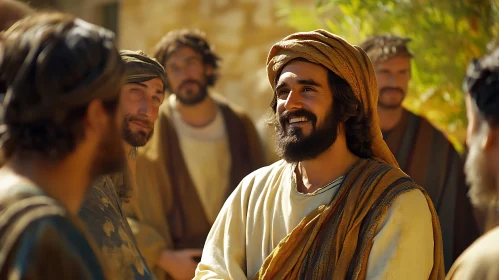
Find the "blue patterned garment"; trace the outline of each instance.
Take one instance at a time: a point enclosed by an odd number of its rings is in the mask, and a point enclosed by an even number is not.
[[[117,276],[117,278],[125,280],[154,279],[154,277],[147,265],[138,248],[134,237],[126,218],[122,212],[121,203],[116,191],[114,184],[124,184],[123,174],[111,177],[107,176],[103,176],[96,181],[87,195],[80,211],[80,216],[93,238],[94,238],[107,266],[111,269],[112,274]]]

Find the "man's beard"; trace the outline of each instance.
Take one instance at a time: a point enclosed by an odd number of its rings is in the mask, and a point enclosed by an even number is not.
[[[109,129],[104,137],[102,137],[98,145],[98,149],[97,154],[92,165],[92,172],[93,178],[106,174],[122,171],[125,166],[125,158],[121,135],[119,131],[114,123],[114,120],[110,120]]]
[[[200,103],[205,100],[208,95],[208,89],[206,83],[202,83],[196,80],[190,79],[183,82],[179,85],[178,89],[175,93],[177,99],[184,105],[191,106],[196,105]],[[189,89],[182,90],[183,87],[190,83],[197,85],[199,91],[196,91]]]
[[[404,99],[405,98],[405,94],[404,90],[398,87],[384,87],[379,90],[378,102],[378,106],[385,109],[396,109],[401,107]],[[382,96],[388,91],[399,91],[401,96],[400,101],[400,102],[395,103],[391,103],[389,104],[384,102]]]
[[[127,114],[124,118],[122,127],[123,131],[123,137],[126,142],[133,147],[141,147],[145,145],[149,140],[152,136],[154,132],[154,124],[147,119],[136,116],[129,114]],[[137,132],[133,132],[130,127],[130,122],[134,121],[140,122],[148,128],[150,132],[146,132],[142,130],[138,130]]]
[[[480,141],[472,141],[468,153],[466,160],[465,167],[466,181],[470,187],[469,194],[471,201],[476,207],[486,207],[492,200],[496,198],[496,186],[493,174],[489,171],[488,164],[485,154],[480,148]]]
[[[332,108],[325,118],[324,122],[320,127],[316,127],[317,117],[309,111],[301,109],[293,112],[286,111],[279,117],[279,121],[275,116],[273,122],[276,132],[276,153],[288,162],[298,162],[315,158],[325,151],[336,141],[338,130],[338,120],[333,114]],[[291,116],[294,117],[306,117],[312,124],[312,130],[309,136],[304,136],[301,128],[288,126],[286,130],[286,124]]]

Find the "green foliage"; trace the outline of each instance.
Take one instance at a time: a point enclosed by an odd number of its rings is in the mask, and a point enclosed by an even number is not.
[[[375,34],[391,33],[404,37],[413,38],[409,46],[415,55],[409,93],[404,103],[411,110],[424,115],[445,132],[461,151],[465,136],[466,118],[461,85],[468,64],[471,59],[483,55],[492,39],[498,38],[499,30],[498,18],[499,12],[498,6],[499,0],[441,0],[437,1],[425,0],[317,0],[315,5],[299,5],[288,0],[281,0],[279,12],[282,19],[290,26],[299,31],[306,31],[321,28],[326,29],[341,36],[354,45]]]

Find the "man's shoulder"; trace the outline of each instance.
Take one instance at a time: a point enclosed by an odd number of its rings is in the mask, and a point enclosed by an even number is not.
[[[244,188],[251,187],[252,189],[254,185],[261,186],[267,186],[266,182],[271,180],[274,181],[280,177],[285,169],[289,167],[290,163],[288,163],[284,160],[280,160],[270,165],[265,166],[255,170],[242,179],[241,184]]]
[[[381,175],[388,176],[388,175],[394,179],[406,178],[412,181],[409,176],[405,173],[398,167],[393,166],[386,163],[382,161],[380,161],[376,159],[368,158],[370,159],[365,159],[365,168],[361,170],[363,171],[361,172],[367,172],[374,175],[378,174]]]
[[[443,132],[439,129],[431,122],[424,116],[416,114],[408,110],[405,111],[407,111],[409,116],[413,118],[418,120],[420,129],[423,129],[428,130],[432,132],[434,136],[433,141],[435,141],[435,139],[439,138],[444,140],[450,144],[450,142]]]
[[[238,105],[231,101],[230,101],[225,97],[217,93],[211,93],[211,97],[219,107],[225,108],[232,113],[237,117],[243,119],[249,119],[249,116],[247,112],[243,107]]]
[[[87,272],[89,277],[82,279],[102,279],[103,273],[96,255],[85,235],[76,224],[65,215],[61,214],[51,214],[31,219],[21,230],[15,231],[11,230],[7,232],[15,242],[9,243],[13,246],[4,246],[0,251],[6,250],[0,253],[8,257],[7,262],[10,269],[15,269],[22,275],[29,275],[39,272],[45,262],[50,262],[50,265],[57,265],[52,262],[58,262],[61,270],[73,269],[73,273],[78,273]],[[51,271],[50,274],[59,276],[65,273],[59,273]],[[37,213],[29,213],[24,216],[35,215]],[[0,237],[5,240],[5,235]],[[30,217],[22,217],[25,219]]]
[[[380,195],[390,195],[395,199],[401,194],[412,190],[419,189],[423,194],[426,194],[424,190],[419,186],[405,173],[399,168],[374,159],[365,159],[362,168],[357,168],[357,176],[362,175],[363,181],[362,188],[375,188]]]
[[[450,279],[497,279],[499,276],[499,266],[496,265],[499,261],[499,227],[496,227],[478,239],[467,249],[463,253],[456,261],[449,274]]]

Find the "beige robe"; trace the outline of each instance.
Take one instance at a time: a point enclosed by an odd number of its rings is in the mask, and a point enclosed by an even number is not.
[[[466,250],[463,253],[454,263],[446,277],[447,280],[495,280],[499,279],[499,225],[478,239]]]
[[[335,181],[311,194],[299,194],[296,188],[295,165],[280,161],[272,165],[261,169],[246,177],[227,201],[211,231],[204,249],[202,260],[197,269],[195,279],[244,279],[248,278],[271,279],[287,279],[291,276],[283,272],[273,272],[288,265],[287,259],[293,259],[295,254],[307,251],[306,246],[298,239],[305,236],[304,242],[309,240],[308,235],[319,218],[308,220],[308,216],[323,210],[330,205],[342,204],[343,199],[337,198],[338,191],[342,197],[349,187],[342,188],[343,183]],[[431,274],[436,276],[441,273],[443,279],[443,266],[438,266],[441,262],[441,245],[438,234],[434,235],[434,230],[440,231],[431,204],[420,190],[411,187],[411,181],[406,181],[406,190],[396,198],[377,224],[366,265],[366,279],[428,279]],[[369,174],[362,160],[345,179],[345,185],[349,186],[357,172],[369,178]],[[357,211],[355,203],[345,203],[345,214],[337,214],[339,221],[348,223],[351,211]],[[347,244],[339,242],[339,251],[348,254],[353,247],[354,251],[357,244]],[[357,241],[355,225],[348,225],[350,235]],[[350,265],[327,262],[323,265],[332,267]],[[332,236],[323,238],[340,241],[341,237],[331,232]],[[374,163],[375,168],[373,172],[386,172],[386,167],[377,167]],[[305,221],[303,233],[293,234],[297,227],[301,227]],[[398,173],[393,171],[385,176],[396,178]],[[323,259],[327,259],[336,252],[328,251]],[[262,272],[261,268],[264,263],[269,270]],[[318,256],[317,265],[321,265],[323,258]],[[343,262],[344,257],[341,253],[338,262]],[[368,212],[368,208],[361,207],[360,211]],[[305,270],[312,271],[311,265]],[[338,228],[343,225],[337,225],[332,228]],[[345,241],[352,241],[347,236]],[[400,186],[394,184],[395,190]],[[360,212],[354,215],[365,215]],[[299,260],[298,267],[303,263]],[[346,201],[351,201],[349,195]],[[363,205],[360,200],[357,204]],[[361,243],[359,238],[358,249]],[[342,231],[337,231],[340,236]]]
[[[204,211],[182,154],[177,133],[174,128],[171,109],[168,102],[164,102],[160,108],[160,113],[155,126],[155,133],[146,146],[140,150],[137,159],[137,184],[134,190],[134,195],[128,204],[124,206],[133,232],[137,240],[140,250],[158,279],[164,279],[167,275],[156,265],[160,252],[165,249],[202,248],[211,225]],[[239,108],[226,102],[222,99],[212,95],[223,114],[228,139],[231,161],[229,185],[225,195],[227,198],[243,177],[263,165],[263,155],[260,143],[255,128],[248,116]]]

